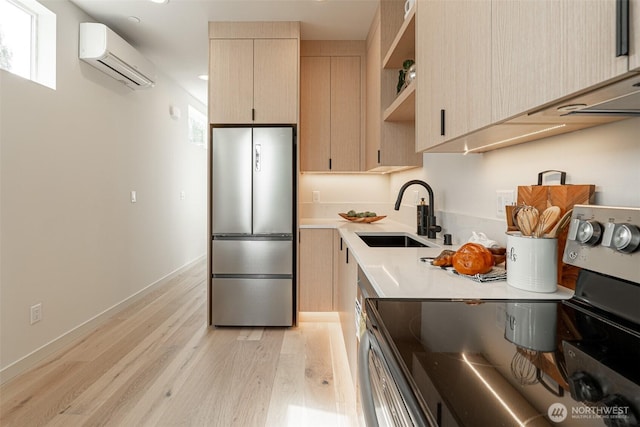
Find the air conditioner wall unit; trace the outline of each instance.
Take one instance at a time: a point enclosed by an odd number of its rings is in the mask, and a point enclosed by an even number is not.
[[[153,87],[156,79],[155,66],[120,36],[103,24],[97,23],[80,23],[79,58],[102,71],[133,89],[139,89]]]

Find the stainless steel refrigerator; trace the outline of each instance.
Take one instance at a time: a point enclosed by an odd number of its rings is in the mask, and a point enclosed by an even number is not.
[[[295,133],[293,127],[216,127],[212,128],[211,173],[211,273],[211,323],[216,326],[292,326],[295,321],[294,267],[295,263],[294,233],[295,229]]]

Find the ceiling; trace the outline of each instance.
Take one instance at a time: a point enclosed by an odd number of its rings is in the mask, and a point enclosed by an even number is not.
[[[306,40],[365,40],[379,0],[170,0],[165,4],[157,4],[147,0],[70,0],[99,22],[104,23],[134,46],[161,71],[169,76],[197,99],[207,105],[207,83],[199,79],[198,75],[207,74],[208,62],[208,21],[301,21],[301,39]],[[136,23],[129,20],[131,16],[139,18],[140,22]]]

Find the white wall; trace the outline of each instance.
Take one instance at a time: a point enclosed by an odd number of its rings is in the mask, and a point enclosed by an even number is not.
[[[394,207],[388,205],[389,189],[389,177],[385,175],[351,174],[304,174],[300,177],[298,194],[300,211],[298,215],[302,218],[330,218],[339,219],[337,212],[347,212],[352,209],[358,211],[374,211],[380,215],[388,215]],[[319,201],[313,202],[313,191],[318,191]]]
[[[42,2],[57,15],[57,90],[52,90],[0,70],[1,204],[0,369],[5,369],[36,350],[203,255],[206,250],[206,150],[188,143],[187,108],[190,104],[205,112],[204,107],[160,72],[155,89],[134,91],[78,59],[78,23],[92,20],[70,2],[57,0]],[[43,321],[29,325],[29,307],[42,302]],[[169,115],[170,104],[179,107],[183,113],[181,120],[172,120]],[[133,205],[129,199],[131,190],[137,190],[138,202]],[[180,191],[186,192],[185,200],[180,199]]]
[[[446,231],[452,233],[456,242],[466,241],[472,231],[485,231],[504,245],[506,223],[503,217],[496,214],[496,190],[517,190],[517,186],[537,184],[537,172],[553,169],[567,171],[567,184],[596,184],[595,203],[601,205],[631,206],[640,207],[640,139],[640,119],[636,118],[506,148],[478,155],[452,155],[424,154],[424,168],[394,175],[391,179],[390,190],[393,198],[400,186],[409,179],[423,179],[433,187],[435,194],[435,208]],[[548,182],[554,185],[558,180]]]
[[[596,204],[640,207],[640,118],[636,118],[510,147],[482,154],[424,154],[424,167],[375,178],[367,175],[358,175],[358,192],[353,195],[361,205],[380,205],[380,194],[366,189],[384,187],[379,179],[389,179],[386,207],[393,218],[409,225],[415,225],[415,206],[412,192],[417,189],[422,197],[427,197],[426,191],[420,185],[407,188],[400,213],[392,210],[399,188],[409,179],[422,179],[429,183],[435,194],[435,206],[439,224],[443,225],[445,231],[453,234],[455,243],[466,241],[472,231],[484,231],[494,239],[504,243],[505,219],[496,215],[496,190],[517,190],[517,186],[535,184],[538,172],[550,169],[567,171],[567,184],[596,184]],[[330,175],[304,175],[301,181],[309,181],[302,184],[305,198],[311,187],[322,188],[322,200],[346,199],[343,188],[348,188],[352,175],[340,175],[340,191],[332,193],[329,185],[322,185],[336,180]],[[317,208],[310,212],[320,212],[322,208]]]

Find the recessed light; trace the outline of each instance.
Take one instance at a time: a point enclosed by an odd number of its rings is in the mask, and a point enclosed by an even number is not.
[[[139,18],[135,16],[129,16],[127,19],[131,22],[135,23],[139,23],[141,22],[140,18]]]
[[[154,3],[161,4],[166,4],[170,1],[168,0],[148,0]]]
[[[203,75],[199,75],[198,78],[205,81],[208,81],[208,75],[204,74]]]

